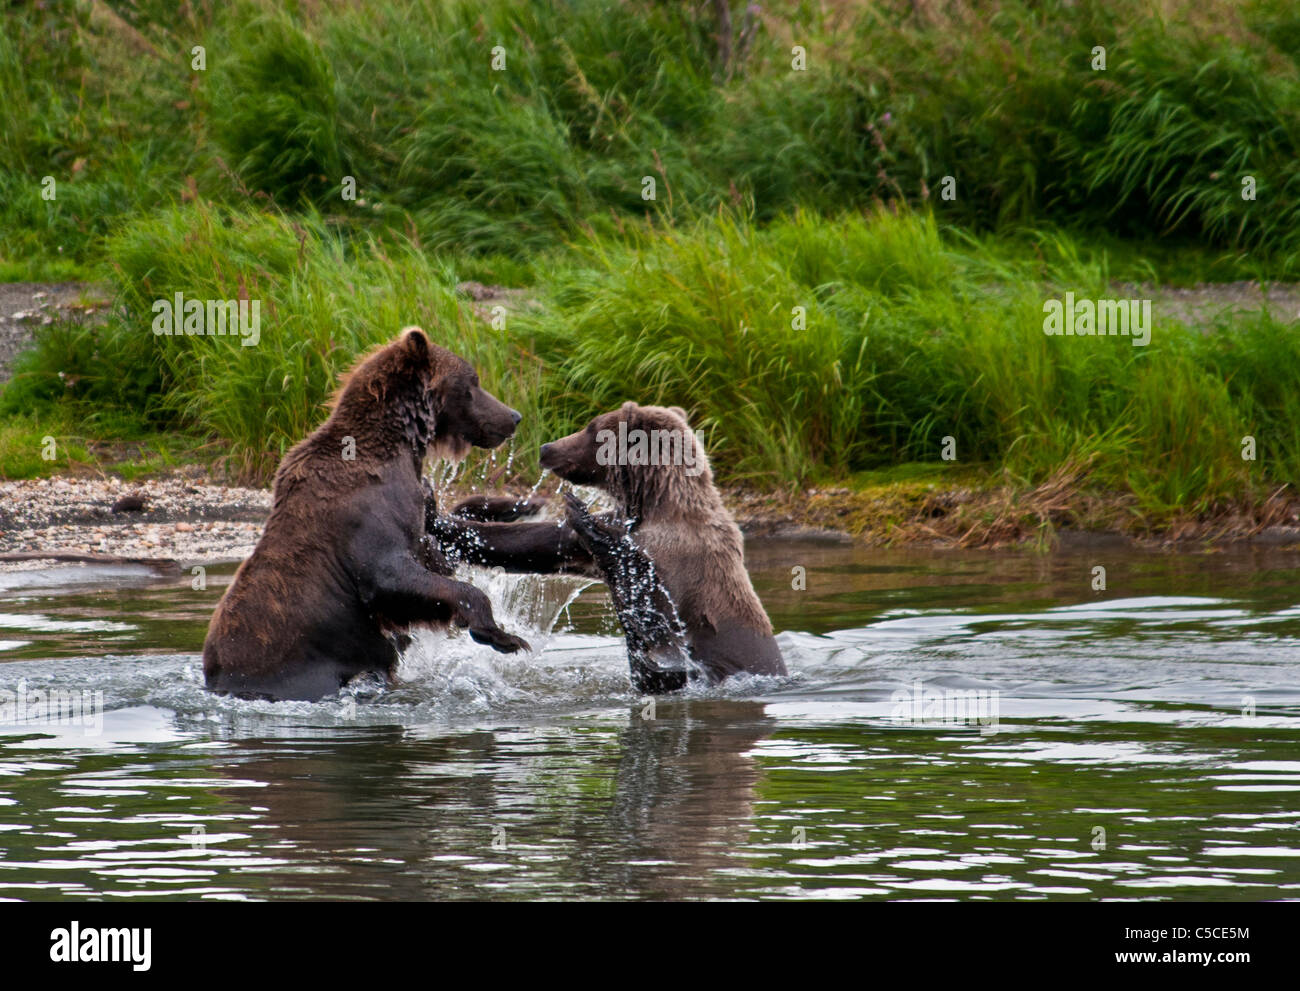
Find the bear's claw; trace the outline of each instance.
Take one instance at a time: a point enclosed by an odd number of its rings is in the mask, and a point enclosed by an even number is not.
[[[564,497],[568,523],[588,551],[595,553],[595,547],[608,543],[616,546],[627,534],[627,526],[612,521],[593,516],[584,502],[571,492],[565,492]]]
[[[531,647],[528,642],[517,636],[510,634],[499,628],[473,628],[468,631],[472,639],[479,643],[487,645],[502,653],[512,653],[522,650],[526,652],[531,652]]]

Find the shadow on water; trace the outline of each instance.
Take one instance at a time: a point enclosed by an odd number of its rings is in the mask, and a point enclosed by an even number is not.
[[[576,582],[479,576],[508,625],[528,633],[538,652],[529,658],[499,656],[458,636],[423,636],[402,665],[403,685],[384,692],[368,685],[332,702],[272,704],[213,698],[202,690],[197,653],[211,608],[233,569],[210,570],[207,589],[138,572],[75,568],[0,574],[0,691],[32,701],[55,691],[89,693],[85,719],[61,724],[10,709],[0,720],[0,898],[966,898],[1290,899],[1300,892],[1300,664],[1300,556],[1277,550],[1212,554],[896,552],[775,542],[750,546],[749,561],[793,676],[740,681],[646,704],[628,689],[625,657],[602,589]],[[1106,590],[1092,589],[1095,566],[1106,567]],[[806,590],[792,588],[792,568],[805,569]]]

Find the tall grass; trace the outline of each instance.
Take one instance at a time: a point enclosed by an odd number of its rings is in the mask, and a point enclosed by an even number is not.
[[[549,404],[581,418],[631,399],[696,408],[696,426],[715,433],[715,456],[737,476],[789,481],[803,476],[814,462],[842,471],[855,457],[860,412],[853,384],[863,365],[844,329],[825,309],[811,288],[794,277],[755,229],[725,216],[681,232],[668,232],[616,247],[603,242],[592,258],[593,269],[557,281],[557,306],[525,324],[524,333],[534,332],[540,353],[556,365]]]
[[[233,476],[266,481],[285,451],[319,424],[339,377],[362,351],[392,338],[403,325],[422,324],[436,340],[476,364],[485,385],[506,397],[529,418],[521,438],[534,450],[549,426],[538,407],[538,361],[456,303],[448,269],[414,248],[348,243],[317,220],[262,214],[235,214],[194,206],[160,213],[125,230],[111,242],[118,307],[105,326],[44,330],[0,398],[0,412],[15,412],[70,401],[84,411],[105,408],[138,410],[153,426],[188,430],[219,440]],[[160,336],[152,331],[154,299],[171,300],[178,291],[189,299],[244,299],[261,301],[260,341],[246,347],[238,336]]]
[[[531,302],[515,303],[498,330],[452,288],[464,272],[414,247],[343,237],[319,216],[226,212],[195,204],[133,224],[112,242],[121,311],[103,329],[49,330],[0,398],[0,409],[56,408],[69,390],[85,406],[144,410],[155,421],[218,439],[237,475],[265,479],[284,450],[316,425],[338,374],[362,351],[415,321],[477,365],[487,386],[526,414],[516,464],[525,474],[535,469],[537,445],[626,400],[683,405],[704,432],[723,479],[783,487],[902,462],[937,461],[950,443],[960,463],[1004,470],[1026,485],[1041,482],[1065,466],[1104,490],[1132,492],[1141,510],[1160,516],[1210,509],[1269,484],[1300,481],[1300,340],[1284,325],[1260,315],[1208,335],[1163,318],[1157,305],[1150,345],[1136,348],[1127,337],[1053,337],[1043,334],[1043,302],[1068,288],[1083,296],[1107,296],[1106,262],[1058,238],[1031,261],[937,227],[932,216],[884,212],[824,218],[803,214],[762,226],[729,211],[687,226],[590,240],[537,275]],[[263,308],[261,342],[251,348],[230,337],[157,337],[150,331],[152,301],[180,291],[190,298],[260,298]],[[1242,437],[1258,436],[1260,461],[1242,461]]]
[[[8,6],[0,39],[0,211],[0,270],[35,277],[65,277],[69,273],[96,274],[102,264],[105,237],[123,217],[138,215],[181,196],[200,153],[193,140],[194,120],[181,53],[187,26],[172,6],[156,0],[138,0],[139,28],[100,5],[60,4]],[[46,198],[46,176],[54,180],[53,199]]]
[[[1098,233],[1170,237],[1255,254],[1274,275],[1300,269],[1300,14],[1288,0],[1078,0],[905,3],[899,0],[816,7],[791,1],[766,5],[742,59],[721,74],[711,8],[649,2],[402,0],[311,6],[268,0],[183,8],[142,0],[113,15],[105,4],[26,7],[9,13],[0,58],[6,101],[0,112],[0,188],[5,191],[0,261],[63,252],[89,260],[101,258],[113,220],[195,195],[234,207],[266,198],[287,209],[307,199],[342,226],[399,231],[427,247],[521,256],[650,218],[688,221],[747,201],[762,222],[808,207],[826,213],[888,201],[930,204],[944,222],[982,229],[1050,223]],[[37,198],[44,175],[54,175],[70,192],[52,207]],[[807,50],[807,70],[793,71],[790,50],[797,43]],[[206,47],[208,69],[190,69],[194,44]],[[357,180],[358,200],[341,198],[343,176]],[[1106,69],[1092,68],[1097,46],[1106,48]],[[642,199],[646,176],[656,181],[655,200]],[[1255,180],[1255,200],[1241,197],[1246,176]],[[491,68],[496,46],[504,51],[505,69]]]
[[[1271,432],[1267,476],[1277,482],[1297,479],[1293,428],[1281,432],[1279,398],[1300,386],[1300,343],[1265,316],[1211,337],[1156,315],[1150,345],[1136,348],[1126,337],[1058,338],[1043,333],[1043,301],[1068,287],[1082,296],[1107,296],[1107,268],[1074,250],[1056,250],[1057,261],[1042,267],[1002,256],[967,239],[943,239],[930,218],[882,213],[818,220],[803,215],[758,229],[725,217],[684,232],[668,232],[611,249],[606,242],[572,281],[563,282],[531,328],[552,379],[563,383],[550,404],[570,411],[573,422],[626,397],[680,403],[714,433],[717,458],[728,476],[793,486],[813,475],[914,460],[937,461],[949,436],[961,462],[1004,467],[1027,483],[1040,482],[1067,463],[1105,488],[1131,491],[1151,513],[1197,512],[1248,491],[1264,475],[1241,457],[1241,437],[1257,429]],[[791,329],[791,309],[805,306],[807,329]],[[1273,368],[1249,363],[1277,351]]]
[[[317,44],[282,13],[261,13],[252,5],[237,8],[213,42],[213,63],[201,96],[214,143],[247,187],[274,196],[289,205],[338,193],[344,172],[338,132],[338,100],[332,67]]]

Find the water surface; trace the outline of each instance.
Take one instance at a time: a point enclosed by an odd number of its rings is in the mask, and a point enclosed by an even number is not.
[[[770,541],[748,546],[749,563],[791,669],[790,679],[745,679],[656,701],[652,710],[628,689],[625,655],[601,587],[565,579],[479,577],[509,626],[539,650],[527,658],[501,656],[462,637],[424,636],[404,662],[400,688],[361,685],[334,702],[273,704],[214,698],[202,690],[198,653],[211,609],[234,568],[210,569],[207,589],[130,568],[74,567],[0,574],[0,692],[67,692],[96,703],[79,726],[0,717],[0,879],[0,898],[371,899],[714,898],[1289,900],[1300,892],[1300,555],[1277,550],[1182,554],[1089,551],[1053,554],[893,551]],[[1106,567],[1106,591],[1092,590],[1094,566]],[[791,588],[794,567],[806,569],[806,589]]]

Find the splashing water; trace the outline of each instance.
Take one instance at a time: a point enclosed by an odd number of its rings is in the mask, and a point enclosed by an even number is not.
[[[543,468],[530,490],[527,498],[531,498],[535,496],[548,477],[551,475],[551,470]]]
[[[476,479],[472,487],[476,491],[486,487],[488,477],[492,470],[496,465],[497,457],[497,453],[496,449],[491,449],[480,461]]]

